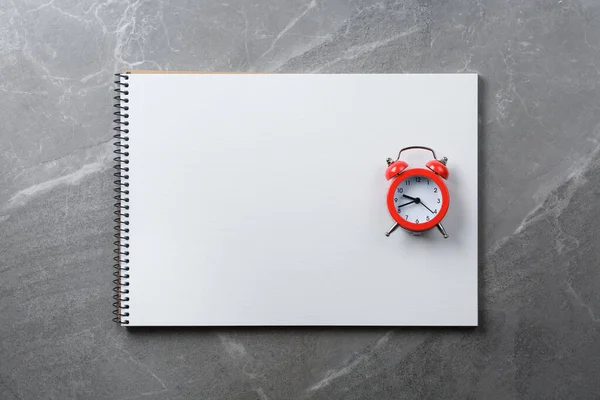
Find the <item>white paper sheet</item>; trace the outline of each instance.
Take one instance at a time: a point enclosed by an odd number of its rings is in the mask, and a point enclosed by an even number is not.
[[[478,204],[477,199],[477,76],[473,74],[433,75],[170,74],[133,74],[129,78],[130,226],[129,325],[477,325]],[[396,158],[399,148],[411,145],[432,146],[440,156],[448,156],[450,208],[443,224],[451,237],[445,240],[435,229],[418,238],[399,230],[387,238],[384,234],[393,223],[385,204],[389,183],[384,176],[387,157]],[[431,157],[426,153],[411,153],[406,156],[412,166],[422,166]]]

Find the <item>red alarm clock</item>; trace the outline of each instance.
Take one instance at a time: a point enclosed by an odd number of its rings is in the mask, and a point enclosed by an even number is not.
[[[434,150],[428,147],[420,146],[410,146],[400,150],[398,157],[394,162],[391,158],[386,159],[388,165],[385,175],[387,180],[392,180],[387,197],[387,203],[388,209],[395,223],[386,233],[387,237],[399,227],[417,235],[436,227],[445,238],[449,237],[441,223],[448,210],[450,201],[449,192],[445,182],[449,175],[447,165],[447,158],[437,159]],[[424,167],[409,168],[408,163],[400,159],[402,152],[414,149],[429,151],[433,154],[433,159],[427,162]]]

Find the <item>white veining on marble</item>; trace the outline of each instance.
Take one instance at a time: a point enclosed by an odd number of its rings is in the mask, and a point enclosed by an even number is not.
[[[86,178],[90,175],[106,170],[114,165],[112,158],[112,145],[104,146],[105,151],[98,159],[90,163],[84,165],[74,172],[51,179],[28,187],[19,191],[13,195],[2,209],[2,211],[6,211],[18,206],[22,206],[36,196],[41,195],[54,188],[63,185],[76,185]]]
[[[226,351],[231,357],[236,358],[243,358],[247,356],[247,352],[244,346],[240,343],[220,333],[218,336]]]
[[[121,347],[120,350],[125,357],[140,368],[146,372],[155,380],[159,383],[162,388],[161,390],[148,392],[140,393],[140,396],[146,396],[161,393],[167,392],[169,390],[163,380],[153,372],[149,366],[143,363],[139,360],[133,357],[130,352],[125,349]]]
[[[266,396],[262,387],[260,387],[261,377],[260,371],[261,367],[260,363],[252,356],[248,352],[245,346],[240,342],[227,335],[221,333],[217,335],[222,346],[225,352],[229,358],[232,364],[243,379],[247,380],[255,386],[253,390],[259,394],[259,396],[261,391]]]
[[[565,285],[567,286],[568,293],[569,292],[575,300],[578,305],[584,308],[589,315],[592,321],[596,323],[600,322],[600,318],[596,317],[594,310],[591,307],[590,305],[583,301],[581,297],[568,281],[565,281]]]
[[[312,392],[320,390],[331,384],[334,381],[339,378],[352,372],[357,367],[369,359],[374,353],[388,342],[393,332],[394,331],[389,331],[383,336],[372,346],[351,361],[345,365],[337,369],[328,371],[324,378],[307,389],[308,392]]]
[[[564,181],[554,187],[542,200],[538,205],[525,216],[521,223],[514,232],[501,239],[492,245],[487,255],[491,255],[497,252],[506,242],[543,218],[550,216],[554,222],[554,227],[556,230],[555,241],[554,245],[559,254],[577,247],[579,243],[578,239],[570,235],[566,235],[558,223],[558,219],[569,205],[574,194],[578,190],[587,182],[584,175],[589,171],[590,167],[600,156],[600,146],[596,146],[590,154],[578,163],[569,174],[567,180],[568,183],[558,199],[555,192],[558,187],[564,186]]]
[[[261,400],[270,400],[269,398],[264,391],[263,388],[259,387],[260,388],[255,389],[255,391]]]
[[[260,55],[259,59],[264,57],[273,51],[275,47],[281,38],[286,35],[288,31],[294,27],[298,22],[302,18],[317,5],[316,0],[311,0],[301,13],[296,16],[290,20],[288,24],[277,34],[269,47],[265,52]]]
[[[380,48],[388,45],[400,39],[423,31],[419,26],[415,26],[405,32],[385,38],[386,39],[379,40],[365,44],[353,46],[345,50],[339,57],[320,66],[311,71],[311,73],[318,73],[341,62],[353,60],[366,55]]]

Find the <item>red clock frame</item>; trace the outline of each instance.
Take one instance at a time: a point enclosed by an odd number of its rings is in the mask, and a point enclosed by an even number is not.
[[[429,230],[435,227],[445,216],[449,208],[450,198],[448,189],[444,181],[440,176],[428,169],[422,168],[412,168],[404,171],[394,178],[389,188],[387,199],[387,204],[390,214],[397,223],[403,228],[410,231],[421,232]],[[406,179],[414,176],[422,176],[432,180],[437,184],[440,189],[442,200],[442,204],[440,209],[436,216],[429,221],[417,224],[407,221],[401,217],[396,208],[394,201],[395,192],[400,183]]]

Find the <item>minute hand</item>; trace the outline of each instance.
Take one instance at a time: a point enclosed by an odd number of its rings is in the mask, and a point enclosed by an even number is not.
[[[421,204],[426,208],[433,214],[435,212],[433,211],[428,207],[421,201],[420,204]]]

